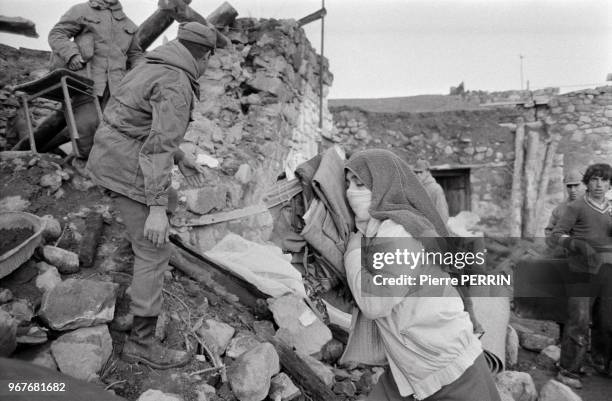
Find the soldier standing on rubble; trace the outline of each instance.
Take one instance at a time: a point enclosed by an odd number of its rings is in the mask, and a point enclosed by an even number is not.
[[[189,185],[202,185],[204,169],[196,164],[194,159],[180,151],[179,145],[187,129],[195,97],[199,97],[198,77],[203,73],[209,56],[215,49],[217,35],[214,30],[198,23],[190,22],[179,27],[178,38],[146,54],[145,61],[129,72],[115,91],[106,109],[103,122],[97,132],[87,166],[93,182],[116,193],[116,204],[122,216],[135,255],[133,279],[131,286],[131,311],[134,316],[131,334],[123,349],[123,358],[132,361],[139,361],[159,369],[181,366],[190,360],[187,353],[166,348],[153,336],[162,304],[163,273],[167,268],[170,255],[168,211],[168,199],[173,163],[177,162]]]
[[[596,318],[598,324],[600,347],[603,354],[601,364],[596,367],[599,372],[609,375],[612,356],[612,203],[604,198],[606,193],[610,188],[612,179],[612,168],[609,164],[590,164],[581,180],[587,187],[585,195],[568,204],[552,232],[553,241],[567,250],[570,275],[569,289],[577,285],[587,285],[589,294],[576,294],[568,293],[568,318],[565,324],[562,337],[560,367],[558,379],[564,383],[575,388],[581,388],[580,374],[589,341],[589,328],[593,303],[598,297],[599,305]]]
[[[86,2],[75,5],[67,11],[49,32],[48,41],[53,52],[51,64],[51,69],[66,68],[91,78],[94,82],[94,93],[99,99],[102,110],[129,68],[133,67],[142,60],[142,51],[136,39],[137,26],[123,12],[121,3],[117,0],[90,0]],[[72,100],[77,128],[80,138],[76,141],[81,157],[86,159],[92,147],[94,134],[99,123],[96,109],[91,97],[84,95],[77,95]],[[52,138],[46,138],[46,131],[38,130],[35,135],[36,145],[39,151],[48,152],[69,141],[70,137],[66,127]],[[58,119],[53,116],[49,121]],[[61,124],[65,126],[65,121]]]

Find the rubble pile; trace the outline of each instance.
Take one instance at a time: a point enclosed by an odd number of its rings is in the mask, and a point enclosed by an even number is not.
[[[0,281],[0,354],[27,361],[97,384],[131,400],[161,399],[186,400],[300,400],[307,394],[300,382],[284,368],[276,344],[280,341],[294,347],[297,358],[319,378],[329,392],[341,400],[353,400],[368,393],[382,372],[383,368],[358,365],[339,365],[337,361],[343,350],[343,344],[332,337],[331,331],[299,297],[291,295],[268,299],[270,315],[260,315],[236,301],[236,296],[226,291],[211,279],[196,282],[174,269],[165,273],[163,312],[158,322],[156,336],[172,346],[190,350],[197,355],[187,367],[170,370],[163,378],[143,365],[131,365],[121,360],[120,355],[125,336],[131,269],[130,252],[123,237],[121,219],[114,207],[112,199],[104,195],[95,187],[84,189],[74,183],[86,179],[54,155],[36,155],[26,152],[0,152],[0,173],[12,181],[10,186],[4,185],[0,199],[1,211],[22,211],[44,216],[43,241],[31,259]],[[79,261],[79,252],[86,237],[86,222],[93,212],[104,217],[105,224],[93,265],[87,268]],[[46,186],[48,176],[62,177],[54,186]]]

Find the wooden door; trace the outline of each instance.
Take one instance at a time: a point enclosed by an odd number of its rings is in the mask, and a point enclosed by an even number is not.
[[[467,211],[471,210],[470,172],[470,171],[467,167],[466,169],[432,170],[431,173],[439,184],[443,188],[449,209],[449,216],[456,216],[460,211]]]

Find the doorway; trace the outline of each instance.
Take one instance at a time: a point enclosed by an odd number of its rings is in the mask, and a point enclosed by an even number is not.
[[[470,168],[458,168],[456,169],[430,170],[432,175],[440,185],[444,191],[448,206],[450,216],[455,216],[461,211],[467,211],[471,210],[471,197],[470,174]]]

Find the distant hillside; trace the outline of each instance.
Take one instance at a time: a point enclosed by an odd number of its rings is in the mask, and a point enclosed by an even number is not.
[[[329,99],[328,103],[330,108],[349,107],[351,108],[356,107],[371,112],[383,112],[387,113],[410,112],[438,112],[460,110],[471,110],[482,109],[477,102],[471,103],[463,100],[461,96],[439,95],[420,95],[418,96],[371,99]]]

